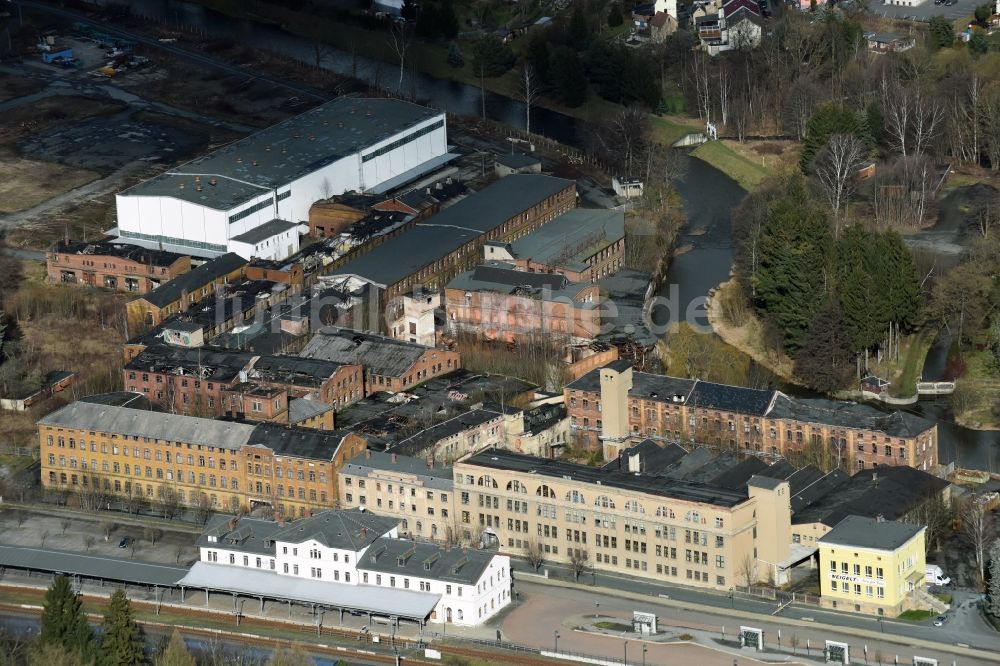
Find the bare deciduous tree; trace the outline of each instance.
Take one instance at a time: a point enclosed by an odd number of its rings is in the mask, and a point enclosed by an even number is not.
[[[94,545],[96,540],[94,536],[88,534],[83,540],[86,552],[89,552]]]
[[[526,132],[530,135],[531,129],[531,112],[532,106],[538,95],[538,79],[531,64],[527,62],[522,67],[520,79],[520,91],[521,97],[525,104],[526,128]]]
[[[986,551],[993,539],[993,528],[990,515],[985,504],[974,497],[964,503],[960,511],[961,533],[964,539],[972,549],[978,572],[980,584],[984,579],[985,559]]]
[[[864,151],[861,141],[852,134],[834,134],[814,160],[814,172],[819,182],[832,214],[834,238],[839,238],[839,230],[851,197],[855,191],[856,173],[863,163]]]
[[[399,62],[399,76],[397,84],[397,93],[402,94],[402,90],[406,59],[410,44],[411,36],[409,31],[405,22],[393,22],[390,29],[390,35],[388,41],[389,46],[395,55]]]
[[[574,575],[575,581],[578,581],[581,574],[588,568],[589,562],[589,554],[587,550],[583,549],[571,548],[569,551],[570,558],[569,563],[570,568]]]
[[[529,565],[537,572],[545,560],[545,558],[542,544],[536,539],[530,539],[527,544],[525,554],[526,559]]]
[[[106,542],[110,540],[110,536],[115,531],[116,525],[109,521],[102,521],[99,526],[102,533]]]
[[[756,561],[751,555],[747,554],[738,562],[736,572],[738,578],[742,578],[746,587],[750,587],[757,580]]]

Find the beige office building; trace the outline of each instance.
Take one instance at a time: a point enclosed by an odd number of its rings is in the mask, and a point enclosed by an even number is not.
[[[781,583],[796,558],[792,551],[789,483],[782,480],[753,475],[741,489],[685,481],[642,473],[642,461],[631,457],[624,465],[596,468],[497,449],[477,453],[454,464],[454,509],[463,538],[496,542],[502,553],[524,556],[529,547],[539,547],[546,561],[568,564],[574,559],[586,561],[583,570],[644,576],[650,579],[723,590],[763,580]]]

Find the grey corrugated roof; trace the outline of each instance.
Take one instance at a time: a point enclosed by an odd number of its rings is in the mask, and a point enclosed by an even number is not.
[[[373,374],[395,377],[405,374],[430,348],[420,345],[373,334],[336,327],[326,327],[319,330],[299,354],[302,358],[323,359],[346,364],[360,364]]]
[[[238,269],[246,264],[246,260],[234,253],[227,253],[208,261],[186,273],[180,275],[172,280],[141,296],[142,299],[158,307],[163,307],[180,299],[184,292],[193,292],[211,282]]]
[[[340,473],[344,475],[368,476],[373,471],[404,474],[408,476],[415,476],[424,486],[437,489],[448,490],[453,489],[453,467],[435,462],[433,467],[429,467],[426,459],[369,450],[351,459],[345,464]]]
[[[884,550],[895,550],[927,528],[923,526],[895,521],[883,521],[873,518],[852,515],[844,518],[829,532],[818,540],[821,545],[833,545]]]
[[[460,548],[447,548],[424,542],[415,542],[399,539],[380,538],[374,542],[358,562],[358,570],[431,579],[448,583],[472,585],[479,581],[493,559],[494,553]]]
[[[254,245],[298,226],[296,223],[291,222],[279,219],[274,219],[231,238],[230,240],[247,244]]]
[[[298,543],[313,540],[331,548],[359,551],[400,524],[398,519],[379,516],[362,509],[324,511],[307,518],[300,519],[275,532],[271,538],[276,541]]]
[[[592,286],[590,282],[569,282],[562,274],[534,273],[512,269],[512,265],[499,262],[491,262],[478,266],[474,270],[459,273],[447,284],[447,288],[457,290],[494,292],[504,294],[513,294],[547,300],[560,299],[575,299],[581,291]]]
[[[0,566],[37,571],[45,571],[70,575],[75,574],[86,577],[129,583],[168,586],[175,586],[188,572],[188,568],[141,562],[127,559],[73,553],[61,551],[15,546],[0,545]]]
[[[359,276],[386,287],[397,283],[466,244],[474,241],[500,226],[508,220],[573,185],[573,181],[537,174],[515,174],[500,180],[477,192],[466,197],[403,233],[390,239],[337,269],[334,274]]]
[[[441,114],[437,111],[400,100],[384,98],[339,98],[237,141],[124,191],[120,196],[170,196],[218,210],[228,210],[246,201],[287,185],[296,179],[364,149],[420,123]],[[196,174],[201,175],[199,192],[193,179]],[[214,187],[208,183],[213,176],[217,182]]]
[[[575,208],[559,216],[528,234],[510,243],[514,256],[521,259],[530,259],[534,262],[578,271],[586,269],[584,261],[606,247],[624,238],[624,212],[616,210]]]
[[[688,399],[689,406],[701,407],[761,416],[766,413],[774,395],[775,391],[748,388],[714,383],[698,380],[695,385]]]
[[[440,595],[404,589],[330,582],[288,575],[252,568],[196,562],[181,583],[188,588],[207,589],[254,596],[316,604],[323,607],[345,608],[381,615],[423,620],[432,612],[440,599]]]
[[[317,460],[332,461],[348,432],[342,429],[331,431],[266,422],[255,424],[246,444],[266,447],[278,455],[284,455]]]
[[[686,401],[696,383],[694,380],[634,371],[633,376],[633,387],[628,395],[638,398],[671,402],[675,396],[680,396]],[[583,375],[567,385],[567,389],[591,392],[600,392],[600,369],[598,368]],[[603,366],[615,369],[620,372],[631,367],[631,363],[624,360],[618,360]]]
[[[78,401],[65,406],[39,419],[38,424],[56,427],[63,427],[160,439],[212,446],[232,450],[238,449],[249,442],[255,426],[241,423],[229,423],[216,420],[89,403]]]

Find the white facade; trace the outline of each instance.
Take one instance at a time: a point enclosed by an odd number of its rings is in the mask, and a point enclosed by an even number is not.
[[[316,168],[288,180],[275,167],[273,175],[266,166],[273,161],[289,172],[282,158],[311,139],[320,143],[304,145],[310,155],[322,153],[323,137],[304,136],[304,131],[333,132],[326,120],[311,130],[295,130],[294,139],[279,125],[218,152],[179,167],[117,195],[117,232],[123,242],[210,258],[229,251],[244,254],[231,243],[233,238],[275,219],[307,224],[310,206],[318,200],[351,191],[369,191],[411,172],[418,176],[421,165],[434,164],[447,153],[447,128],[444,113],[419,120],[382,140],[354,148],[346,155],[342,144],[350,140],[339,132],[329,148],[331,156],[343,155],[326,164],[321,157]],[[360,112],[337,125],[342,131],[348,123],[365,124],[366,115]],[[286,258],[289,243],[278,245],[268,258]],[[249,156],[260,154],[260,165]],[[277,146],[286,139],[291,148]],[[240,203],[222,206],[230,200]],[[372,109],[380,109],[374,100]]]
[[[228,251],[233,252],[248,260],[255,258],[280,261],[298,252],[300,245],[300,237],[298,226],[255,243],[243,242],[232,238],[228,243]]]
[[[313,538],[298,543],[276,540],[273,553],[247,552],[231,546],[225,540],[210,536],[207,543],[199,547],[201,562],[246,568],[317,581],[423,592],[440,595],[440,600],[429,618],[429,622],[476,626],[488,620],[510,603],[512,582],[509,556],[496,554],[488,555],[478,551],[443,550],[429,544],[418,544],[425,552],[415,558],[413,564],[433,559],[447,553],[454,559],[471,555],[478,558],[489,556],[489,560],[475,582],[458,582],[448,576],[426,577],[412,574],[412,568],[395,570],[398,560],[392,553],[381,554],[387,550],[383,545],[388,538],[399,549],[416,549],[416,543],[398,538],[398,529],[394,527],[381,536],[381,540],[357,550],[328,547]],[[427,557],[427,550],[437,554]]]

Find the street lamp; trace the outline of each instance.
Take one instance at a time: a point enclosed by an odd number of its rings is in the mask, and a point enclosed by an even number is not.
[[[558,630],[554,630],[554,652],[558,654],[558,641],[560,637],[559,631]]]
[[[642,649],[642,666],[646,666],[646,655],[648,647],[647,645],[643,644]]]
[[[624,643],[624,658],[623,662],[625,666],[627,666],[627,649],[628,643],[626,640]]]
[[[600,604],[599,601],[595,601],[595,619],[599,617],[599,608]]]

